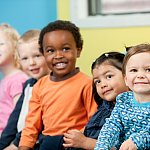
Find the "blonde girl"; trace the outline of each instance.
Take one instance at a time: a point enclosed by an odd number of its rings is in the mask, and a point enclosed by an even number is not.
[[[23,85],[23,84],[28,78],[28,76],[23,72],[19,69],[19,64],[16,53],[16,48],[17,42],[20,36],[19,36],[18,32],[9,25],[7,24],[1,24],[0,27],[0,71],[3,75],[3,78],[0,83],[0,135],[1,133],[5,127],[10,114],[12,111],[22,91]]]

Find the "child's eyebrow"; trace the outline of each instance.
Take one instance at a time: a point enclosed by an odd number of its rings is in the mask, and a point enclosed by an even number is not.
[[[110,70],[108,70],[103,73],[93,78],[94,79],[98,79],[100,75],[106,75],[108,73],[112,73],[112,71]]]
[[[103,75],[104,75],[108,73],[112,73],[112,71],[110,70],[108,70],[104,72]]]

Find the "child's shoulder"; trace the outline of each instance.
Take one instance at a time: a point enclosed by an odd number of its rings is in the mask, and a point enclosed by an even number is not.
[[[73,83],[72,81],[72,83],[76,84],[76,83],[81,85],[82,83],[82,87],[89,86],[87,87],[92,86],[92,78],[84,73],[82,72],[80,72],[76,74],[77,75],[73,77],[75,78],[72,78]]]
[[[86,80],[92,80],[92,77],[91,77],[86,74],[82,72],[79,72],[77,75],[81,77],[83,79],[84,78]]]
[[[47,86],[50,80],[49,78],[51,77],[48,75],[46,75],[44,76],[39,79],[33,84],[33,88],[38,91],[41,91],[43,88]]]
[[[130,100],[133,99],[134,95],[132,91],[127,91],[129,92],[124,92],[118,95],[116,99],[116,102],[119,103],[124,103],[132,101]]]
[[[3,84],[8,85],[6,86],[17,85],[21,85],[25,83],[29,78],[27,75],[28,74],[23,73],[25,72],[20,71],[15,73],[14,73],[5,77],[1,80]]]
[[[50,76],[48,75],[46,75],[42,77],[37,81],[37,84],[49,83],[47,82],[50,80]]]
[[[27,79],[24,85],[28,85],[28,84],[32,86],[37,82],[37,79],[33,78],[29,78],[28,81]]]
[[[77,74],[72,77],[74,78],[70,78],[68,79],[72,81],[73,84],[73,82],[77,82],[78,80],[79,83],[86,84],[91,84],[92,82],[92,78],[89,76],[82,72],[78,72]],[[50,75],[46,75],[42,77],[37,81],[37,83],[36,84],[40,86],[45,85],[49,83],[56,84],[57,83],[58,84],[62,82],[54,82],[50,79]]]

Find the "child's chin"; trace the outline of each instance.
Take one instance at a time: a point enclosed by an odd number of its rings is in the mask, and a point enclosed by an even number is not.
[[[115,98],[111,96],[107,95],[109,96],[106,96],[105,100],[109,102],[115,101],[114,100]]]

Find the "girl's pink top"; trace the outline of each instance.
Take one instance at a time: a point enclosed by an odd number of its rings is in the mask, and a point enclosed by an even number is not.
[[[0,82],[0,133],[2,132],[6,125],[9,117],[14,108],[15,104],[14,106],[13,98],[17,95],[21,93],[23,89],[23,85],[24,83],[28,78],[28,77],[24,72],[20,71],[21,72],[18,72],[14,74],[4,77]]]

